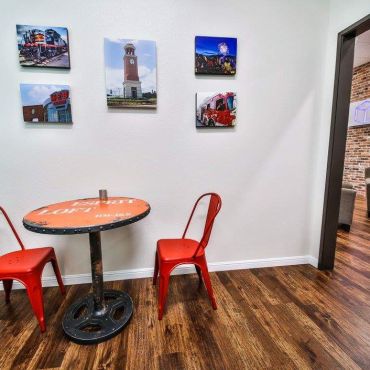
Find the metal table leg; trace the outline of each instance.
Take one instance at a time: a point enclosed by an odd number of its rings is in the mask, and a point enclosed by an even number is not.
[[[104,341],[118,334],[128,324],[133,312],[133,304],[130,296],[124,292],[113,290],[104,290],[103,285],[103,273],[100,232],[89,233],[92,277],[92,293],[79,299],[68,308],[63,319],[62,325],[65,333],[72,341],[82,344],[92,344]]]

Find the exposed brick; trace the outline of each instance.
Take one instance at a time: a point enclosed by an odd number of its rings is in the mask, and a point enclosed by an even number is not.
[[[353,184],[358,193],[365,195],[365,189],[364,170],[366,167],[370,167],[370,125],[365,126],[348,127],[343,181]],[[370,62],[354,68],[352,81],[351,102],[364,100],[370,98]]]
[[[365,99],[370,98],[370,88],[369,90],[370,82],[370,62],[369,62],[354,68],[353,72],[352,85],[351,98],[351,102],[359,101]]]

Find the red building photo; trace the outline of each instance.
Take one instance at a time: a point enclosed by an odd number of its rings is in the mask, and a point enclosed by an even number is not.
[[[28,84],[21,84],[20,87],[24,122],[57,123],[72,123],[71,105],[70,98],[70,91],[69,86],[63,85]]]

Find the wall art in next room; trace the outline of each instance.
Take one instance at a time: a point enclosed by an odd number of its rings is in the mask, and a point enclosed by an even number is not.
[[[156,108],[157,104],[156,65],[156,45],[154,41],[141,40],[121,39],[113,40],[105,38],[104,43],[106,82],[106,94],[108,107],[117,108]]]
[[[22,104],[24,121],[27,122],[54,123],[72,123],[71,105],[70,96],[70,90],[69,86],[63,85],[33,84],[21,84],[20,88]]]
[[[237,38],[218,37],[196,36],[195,39],[195,74],[231,75],[235,75],[236,71],[237,51]]]
[[[350,127],[355,126],[370,125],[370,98],[363,100],[350,103],[349,120],[348,126]]]
[[[231,127],[235,126],[236,120],[237,101],[235,92],[198,92],[196,95],[196,128],[215,127]]]
[[[35,26],[25,25],[16,25],[19,59],[20,65],[27,67],[40,67],[59,68],[70,69],[70,64],[69,47],[68,32],[67,28],[63,27]]]

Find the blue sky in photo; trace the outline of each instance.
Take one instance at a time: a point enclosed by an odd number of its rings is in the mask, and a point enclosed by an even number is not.
[[[219,55],[218,45],[223,42],[226,43],[229,49],[229,55],[236,56],[237,50],[237,39],[235,38],[219,37],[197,36],[195,38],[195,49],[196,53],[204,55]]]
[[[23,25],[17,25],[17,36],[18,44],[21,43],[22,39],[22,34],[26,31],[28,31],[34,29],[44,31],[47,29],[52,29],[60,34],[63,40],[68,43],[67,36],[67,28],[63,27],[43,26]]]
[[[38,84],[20,84],[20,90],[21,94],[22,106],[35,105],[40,105],[44,103],[50,96],[53,92],[57,91],[66,90],[70,90],[69,85],[60,85]]]
[[[128,43],[133,43],[136,49],[134,54],[138,56],[138,64],[143,65],[151,69],[156,68],[156,56],[155,41],[141,40],[123,39],[113,40],[105,38],[105,46],[104,50],[106,67],[116,69],[123,69],[123,61],[124,51],[123,47]]]
[[[124,45],[131,42],[135,47],[135,55],[137,56],[139,77],[142,84],[142,92],[156,90],[156,41],[127,39],[114,39],[104,38],[104,51],[106,75],[106,89],[113,89],[122,88],[122,85],[124,77],[124,66],[123,62],[124,52]]]

